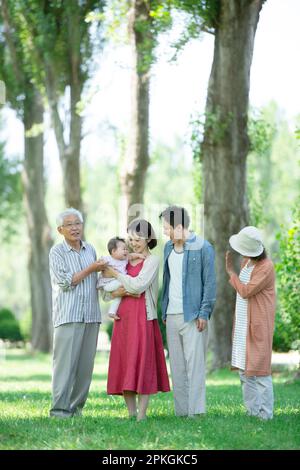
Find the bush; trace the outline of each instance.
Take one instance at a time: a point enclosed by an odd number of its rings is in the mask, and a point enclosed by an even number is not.
[[[0,322],[8,320],[7,321],[15,320],[15,318],[12,312],[8,309],[2,308],[4,309],[0,309]]]
[[[278,233],[277,238],[279,240],[280,254],[279,252],[280,260],[276,265],[278,293],[278,306],[277,319],[274,336],[274,347],[279,350],[296,349],[300,349],[300,298],[299,294],[300,276],[300,197],[294,211],[294,216],[292,226],[287,232]]]
[[[163,324],[162,319],[161,303],[162,289],[159,290],[158,303],[158,310],[157,312],[158,316],[158,320],[160,329],[162,336],[163,343],[164,347],[164,349],[168,350],[167,344],[166,333],[166,326]]]
[[[9,309],[0,309],[0,338],[6,340],[12,341],[13,342],[18,341],[22,341],[23,339],[20,329],[18,321],[13,314]]]
[[[106,323],[105,327],[105,331],[106,331],[109,337],[110,342],[111,341],[113,328],[114,321],[108,321],[110,322]]]
[[[21,334],[25,341],[30,341],[31,337],[32,318],[31,311],[32,310],[27,310],[23,316],[21,318],[19,323],[20,325]]]
[[[287,352],[291,350],[291,339],[292,335],[290,322],[286,319],[282,317],[281,312],[277,309],[275,320],[275,328],[273,340],[273,347],[274,351],[283,352]]]

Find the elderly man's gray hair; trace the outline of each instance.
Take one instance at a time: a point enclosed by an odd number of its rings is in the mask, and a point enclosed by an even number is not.
[[[57,215],[56,219],[57,227],[58,227],[62,226],[65,218],[66,217],[70,215],[74,215],[77,216],[81,223],[82,222],[83,224],[83,217],[81,213],[81,212],[76,209],[72,208],[69,208]]]

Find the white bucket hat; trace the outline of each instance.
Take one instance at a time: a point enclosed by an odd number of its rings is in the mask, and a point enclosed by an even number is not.
[[[256,227],[252,226],[247,226],[242,229],[239,233],[231,236],[229,242],[232,248],[239,253],[244,256],[255,257],[259,256],[263,251],[264,249],[262,237],[259,231]]]

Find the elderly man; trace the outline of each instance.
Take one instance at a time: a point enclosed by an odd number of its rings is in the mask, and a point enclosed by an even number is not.
[[[87,398],[92,377],[98,334],[101,317],[96,288],[97,274],[106,264],[96,260],[96,253],[94,247],[82,240],[83,226],[83,218],[81,213],[72,207],[59,214],[57,218],[57,230],[64,238],[63,242],[53,247],[50,252],[49,257],[52,292],[54,332],[53,361],[52,403],[50,416],[65,418],[80,414]]]

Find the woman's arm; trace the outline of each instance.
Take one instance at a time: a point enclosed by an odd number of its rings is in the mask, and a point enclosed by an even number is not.
[[[255,295],[266,287],[270,282],[274,276],[273,265],[271,264],[265,268],[263,271],[253,272],[252,276],[248,284],[244,284],[240,281],[238,276],[236,273],[232,273],[229,280],[230,284],[232,285],[242,298],[247,299]]]
[[[137,277],[132,277],[128,275],[121,274],[116,271],[110,267],[105,268],[103,272],[104,277],[114,277],[119,280],[124,287],[129,293],[134,294],[140,294],[144,292],[154,280],[158,276],[159,266],[159,258],[155,256],[151,255],[146,259],[142,268],[140,272]]]
[[[120,287],[114,291],[110,292],[105,291],[102,287],[100,290],[101,298],[106,302],[110,301],[117,297],[121,297],[126,296],[126,292],[128,291],[122,287]]]
[[[158,276],[159,268],[159,258],[155,256],[151,255],[144,261],[144,264],[140,272],[137,277],[132,277],[128,275],[118,274],[117,279],[120,281],[127,291],[133,294],[140,294],[146,291],[147,288],[153,283],[154,279]]]
[[[130,296],[135,298],[139,298],[140,296],[140,294],[131,294],[123,287],[119,287],[119,288],[111,292],[108,292],[103,289],[100,289],[101,297],[103,300],[103,301],[107,302],[112,300],[117,297],[125,297]]]

